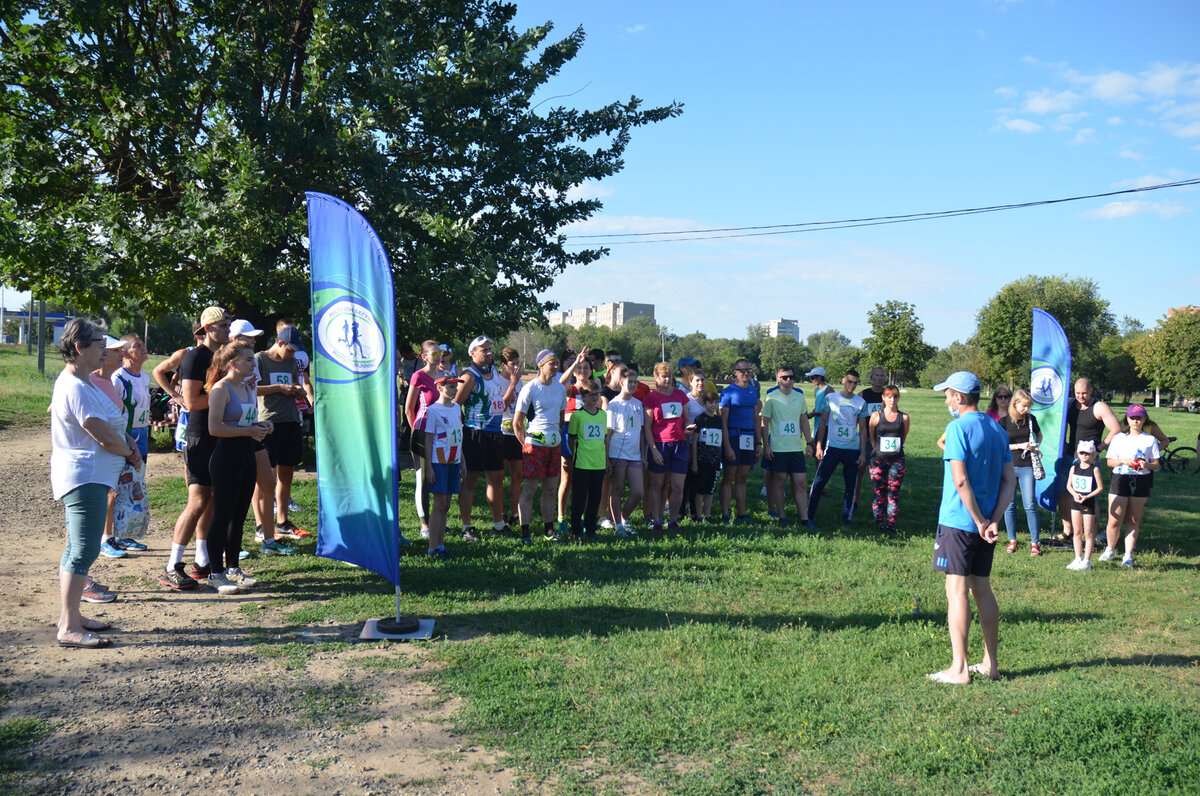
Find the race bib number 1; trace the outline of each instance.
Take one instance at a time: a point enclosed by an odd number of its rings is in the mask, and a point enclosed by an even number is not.
[[[879,437],[879,448],[881,453],[898,453],[901,449],[901,438],[893,436]]]
[[[743,435],[739,435],[739,446],[740,450],[747,450],[751,451],[754,450],[755,444],[755,440],[753,434],[747,434]]]

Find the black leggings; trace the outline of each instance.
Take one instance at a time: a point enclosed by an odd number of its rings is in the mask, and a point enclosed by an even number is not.
[[[251,504],[257,473],[254,439],[247,437],[226,438],[221,436],[217,441],[210,460],[210,474],[212,481],[212,512],[207,539],[207,547],[212,563],[212,572],[221,572],[239,566],[239,555],[242,545],[242,529]]]
[[[597,520],[605,473],[604,469],[593,470],[581,469],[576,467],[573,476],[570,513],[571,532],[576,536],[581,535],[584,526],[591,535],[597,532]]]

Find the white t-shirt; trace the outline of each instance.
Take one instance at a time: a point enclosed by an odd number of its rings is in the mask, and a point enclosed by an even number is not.
[[[829,414],[829,425],[826,441],[826,447],[845,449],[855,449],[860,447],[859,419],[867,417],[866,401],[861,396],[853,395],[848,398],[838,391],[827,395],[827,406]]]
[[[1143,458],[1148,462],[1152,460],[1161,458],[1159,446],[1156,437],[1145,433],[1133,437],[1126,433],[1119,433],[1114,437],[1109,446],[1106,454],[1108,458],[1120,459]],[[1149,469],[1138,471],[1127,465],[1119,465],[1113,469],[1113,474],[1132,475],[1148,475],[1152,473]]]
[[[689,418],[691,423],[694,424],[697,418],[701,415],[705,414],[705,409],[703,404],[698,401],[695,397],[688,393]]]
[[[608,454],[610,458],[631,461],[641,460],[641,445],[642,431],[645,419],[643,406],[639,400],[632,397],[627,400],[621,399],[619,395],[609,400],[608,407],[607,427],[614,431],[610,440]]]
[[[82,425],[94,416],[107,422],[121,438],[125,439],[125,422],[121,411],[96,387],[73,376],[64,369],[56,380],[51,405],[52,456],[51,461],[52,494],[55,501],[83,484],[98,483],[114,489],[124,464],[123,458],[103,450]]]
[[[439,464],[455,464],[461,462],[461,451],[463,435],[462,410],[456,403],[448,407],[438,402],[427,407],[424,432],[433,435],[432,462]]]
[[[121,399],[129,418],[129,429],[146,428],[149,424],[150,393],[150,375],[144,371],[136,375],[132,374],[126,368],[122,367],[113,373],[111,380]]]
[[[524,413],[526,417],[526,437],[528,442],[545,447],[554,447],[560,444],[561,438],[560,420],[566,405],[566,391],[563,385],[556,380],[547,385],[535,378],[523,387],[516,403],[516,411]]]

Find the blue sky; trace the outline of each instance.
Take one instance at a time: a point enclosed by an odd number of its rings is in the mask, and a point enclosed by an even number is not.
[[[967,1],[919,2],[632,3],[518,0],[518,25],[554,24],[557,38],[582,25],[588,38],[579,56],[545,89],[545,97],[579,91],[555,102],[591,108],[636,94],[649,104],[686,103],[683,116],[635,132],[623,173],[577,192],[604,200],[603,212],[568,231],[569,235],[794,223],[944,210],[1074,196],[1200,177],[1200,2]],[[878,302],[894,299],[915,303],[929,342],[939,346],[971,336],[977,310],[1006,283],[1029,273],[1092,277],[1115,312],[1151,325],[1171,306],[1200,302],[1200,190],[1173,190],[920,223],[758,238],[614,246],[609,258],[563,274],[546,296],[567,308],[614,300],[653,302],[658,321],[681,335],[698,329],[712,336],[743,336],[747,325],[782,316],[797,319],[804,334],[836,326],[857,342],[869,332],[865,314]],[[7,289],[5,304],[13,308],[27,297]]]
[[[922,212],[1060,198],[1200,177],[1200,2],[996,2],[708,3],[554,2],[518,0],[520,26],[553,21],[557,38],[582,25],[588,38],[579,56],[546,89],[545,96],[579,91],[563,102],[589,108],[636,94],[649,104],[686,103],[683,116],[635,132],[622,174],[577,191],[603,199],[604,211],[567,234],[612,233],[792,223]],[[929,342],[939,346],[971,336],[977,310],[1006,283],[1029,273],[1092,277],[1118,318],[1128,314],[1151,326],[1171,306],[1200,302],[1200,266],[1197,255],[1200,190],[1185,188],[928,222],[770,237],[615,246],[607,259],[563,274],[546,296],[567,308],[614,300],[653,302],[658,321],[681,334],[698,329],[712,336],[743,336],[747,325],[779,316],[798,319],[803,334],[836,326],[857,342],[869,332],[865,314],[878,302],[894,299],[915,303]]]

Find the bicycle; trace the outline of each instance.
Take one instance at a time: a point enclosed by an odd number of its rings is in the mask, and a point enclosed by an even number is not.
[[[1185,445],[1179,445],[1164,452],[1162,456],[1162,468],[1166,471],[1173,474],[1180,473],[1188,473],[1197,471],[1196,462],[1196,448]],[[1178,437],[1168,436],[1168,445],[1176,441]]]

